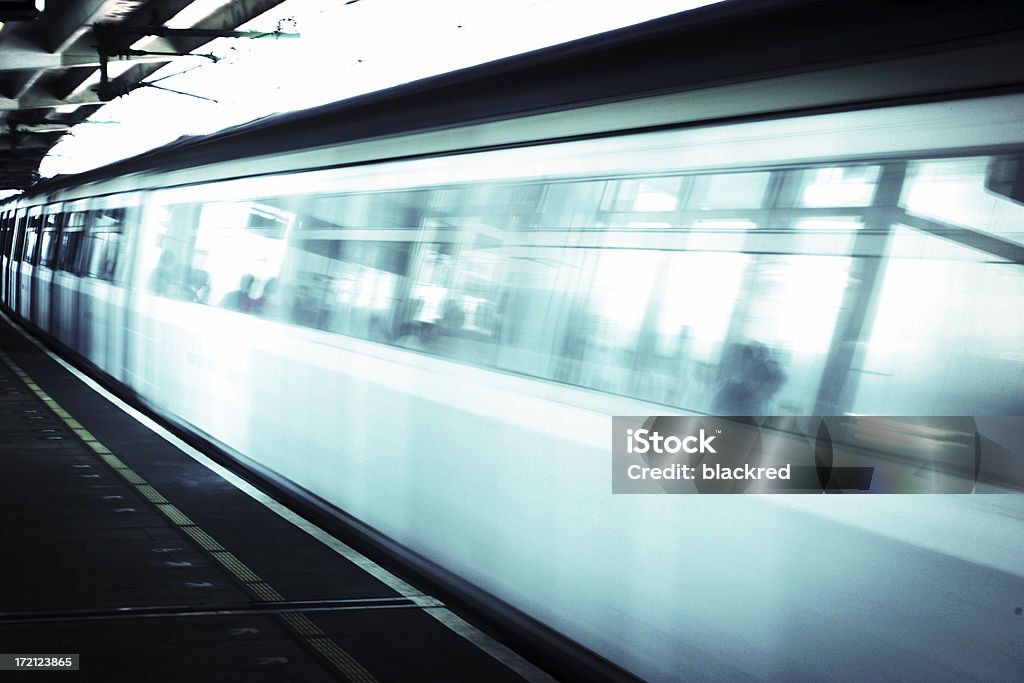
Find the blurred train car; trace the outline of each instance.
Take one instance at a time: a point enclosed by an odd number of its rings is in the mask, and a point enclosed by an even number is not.
[[[1024,505],[1020,496],[612,496],[608,416],[661,414],[874,415],[1024,415],[1024,206],[1019,192],[1024,138],[1024,11],[1006,2],[731,2],[305,112],[283,115],[165,148],[79,176],[49,181],[2,205],[2,300],[9,311],[69,349],[159,413],[295,494],[348,519],[436,580],[544,634],[556,633],[646,680],[1014,680],[1024,675],[1020,620],[1007,606],[1021,603]],[[750,377],[753,366],[771,372],[738,411],[721,387]],[[1022,483],[988,481],[987,491]]]

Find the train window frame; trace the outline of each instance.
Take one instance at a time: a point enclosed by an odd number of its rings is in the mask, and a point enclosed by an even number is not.
[[[51,270],[55,270],[54,264],[57,260],[63,214],[52,207],[48,207],[43,216],[43,223],[41,227],[38,265]]]
[[[11,211],[7,210],[3,210],[0,214],[0,256],[7,257],[8,255],[6,248],[10,231],[9,227],[9,222]]]
[[[8,214],[7,223],[3,240],[3,256],[9,260],[13,260],[14,237],[16,232],[15,227],[15,213],[12,209]]]
[[[64,219],[58,249],[58,266],[56,270],[75,275],[79,274],[76,268],[80,246],[85,228],[84,217],[86,211],[80,210],[64,212]],[[83,221],[79,224],[75,219],[81,215]]]
[[[80,257],[80,274],[84,277],[111,282],[115,282],[119,264],[124,246],[125,225],[127,221],[128,208],[121,205],[91,209],[86,212],[86,225]],[[100,225],[104,217],[109,217],[112,222],[108,225]]]
[[[26,234],[27,218],[24,211],[19,211],[16,220],[16,231],[14,239],[13,253],[11,259],[15,262],[22,262],[23,258],[24,239]]]
[[[25,232],[24,258],[23,262],[33,267],[37,264],[38,260],[39,245],[41,233],[41,226],[43,217],[41,212],[30,212],[28,217],[27,226]]]

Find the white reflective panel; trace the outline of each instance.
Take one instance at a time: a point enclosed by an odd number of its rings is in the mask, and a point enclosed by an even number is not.
[[[994,263],[988,255],[946,242],[942,251],[955,252],[958,260],[914,257],[910,254],[927,255],[937,238],[900,226],[893,235],[893,251],[901,255],[888,260],[881,294],[862,366],[854,369],[860,377],[859,390],[851,411],[864,414],[919,415],[1008,415],[1024,413],[1024,318],[1020,314],[1024,293],[1024,276],[1019,265]]]
[[[663,255],[657,252],[626,250],[613,250],[600,255],[591,290],[591,304],[601,316],[607,338],[622,340],[633,336],[640,328],[652,296],[652,287]]]
[[[797,220],[794,225],[795,230],[791,237],[791,248],[794,253],[814,253],[826,249],[829,254],[847,253],[852,249],[856,232],[863,227],[862,219],[849,217],[836,217],[834,218],[810,218]]]
[[[611,182],[601,206],[601,211],[628,212],[651,212],[672,211],[677,208],[680,189],[683,179],[679,177],[662,178],[624,179]]]
[[[688,204],[689,208],[706,210],[711,209],[732,209],[757,208],[761,206],[770,175],[767,171],[755,173],[735,173],[715,175],[702,175],[695,178]]]
[[[191,274],[204,273],[206,302],[246,312],[251,311],[258,292],[266,282],[280,275],[285,249],[283,238],[294,221],[294,215],[254,202],[205,204],[199,212],[191,258]]]
[[[912,162],[908,168],[908,177],[901,203],[911,213],[986,232],[1024,245],[1024,206],[985,188],[985,182],[992,160],[991,156],[960,159]]]
[[[816,396],[848,283],[849,257],[795,256],[761,256],[751,270],[751,280],[744,310],[733,323],[743,339],[762,345],[770,354],[766,361],[776,364],[774,368],[783,373],[775,394],[760,387],[750,387],[750,393],[762,393],[761,403],[764,415],[792,414],[799,415],[812,414]]]
[[[796,353],[826,354],[832,338],[834,324],[848,279],[849,258],[836,257],[790,256],[766,256],[759,259],[753,275],[756,285],[751,287],[745,327],[750,336],[788,349]]]
[[[666,379],[664,396],[650,396],[661,402],[701,411],[709,410],[715,391],[716,369],[728,335],[729,325],[741,294],[742,278],[752,257],[744,254],[707,252],[678,252],[672,254],[664,288],[659,292],[661,297],[658,330],[662,338],[665,355],[671,358],[671,376]]]
[[[604,224],[597,217],[599,206],[610,183],[606,181],[585,181],[579,182],[550,183],[544,186],[543,198],[535,227],[544,228],[596,227]]]
[[[880,170],[880,166],[846,166],[840,167],[822,168],[803,171],[803,186],[796,205],[813,208],[849,206],[866,206],[871,203]]]
[[[664,179],[653,179],[646,182],[637,194],[634,203],[633,210],[643,212],[673,211],[677,208],[679,189],[682,178],[666,178]]]

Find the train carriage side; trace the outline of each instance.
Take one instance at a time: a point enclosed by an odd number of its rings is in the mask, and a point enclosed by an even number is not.
[[[836,547],[856,547],[861,578],[879,578],[871,567],[894,541],[1016,574],[998,542],[964,555],[958,518],[998,526],[1006,539],[1021,533],[985,515],[989,504],[966,499],[925,502],[929,516],[909,527],[892,523],[907,503],[881,497],[858,502],[853,520],[836,521],[824,499],[797,506],[778,500],[608,496],[607,415],[715,411],[716,387],[731,375],[736,350],[757,345],[785,375],[764,407],[768,413],[1015,414],[1021,386],[1021,321],[1005,314],[1024,298],[1018,204],[985,189],[992,160],[1021,151],[1020,95],[774,121],[658,132],[352,167],[198,183],[149,193],[137,244],[127,383],[145,400],[262,472],[325,500],[404,548],[646,678],[670,679],[685,653],[643,658],[645,643],[693,641],[716,676],[757,676],[766,656],[802,674],[799,651],[826,651],[827,615],[815,597],[829,591],[839,602],[857,602],[860,584],[827,578],[850,575],[849,556],[822,559],[827,575],[772,555],[764,539],[777,539],[792,557],[814,557],[823,535]],[[909,658],[928,670],[1008,672],[1017,662],[999,646],[968,648],[954,636],[928,628],[904,585],[876,588],[872,599],[891,606],[893,628],[880,626],[873,610],[853,615],[854,626],[884,640],[913,626],[918,636],[872,661],[842,663],[850,681]],[[736,624],[815,624],[779,643]],[[999,597],[987,585],[961,586],[959,577],[931,577],[989,606]],[[809,587],[778,602],[750,587],[792,581]],[[723,616],[715,595],[739,590],[746,597]],[[918,658],[925,643],[942,642],[937,664]],[[745,655],[722,651],[726,633]],[[705,597],[696,600],[686,585],[705,585]],[[693,555],[714,539],[717,552]]]
[[[262,471],[331,503],[414,553],[648,679],[668,678],[683,661],[638,657],[646,641],[679,642],[686,612],[706,629],[693,647],[714,652],[727,632],[750,656],[713,658],[714,676],[757,675],[762,657],[780,657],[788,668],[804,648],[825,648],[814,630],[771,644],[726,622],[790,624],[796,615],[823,626],[828,619],[808,596],[778,604],[752,593],[725,619],[712,599],[696,600],[681,586],[701,581],[711,595],[768,581],[794,581],[854,601],[853,586],[838,586],[790,563],[755,563],[750,555],[785,528],[787,553],[811,556],[821,533],[872,558],[894,539],[960,558],[955,518],[992,522],[971,499],[937,505],[905,535],[894,534],[891,516],[904,503],[877,498],[860,504],[856,526],[832,521],[826,506],[744,498],[716,508],[716,521],[693,527],[712,501],[607,496],[605,421],[613,413],[714,412],[716,388],[735,348],[758,344],[786,373],[768,412],[806,413],[828,404],[831,412],[1000,414],[1017,412],[1024,331],[1007,313],[1024,297],[1017,244],[1020,206],[985,189],[993,160],[1020,151],[1019,95],[931,107],[924,105],[778,121],[644,134],[200,184],[136,195],[97,188],[63,202],[58,305],[78,307],[64,339],[110,375],[128,357],[124,381],[151,405]],[[966,650],[956,638],[944,640],[947,671],[1009,671],[1015,662],[998,648]],[[32,252],[27,230],[16,242],[12,293],[21,303]],[[920,625],[903,589],[880,597],[930,642],[946,637]],[[132,294],[108,282],[107,246],[121,256]],[[131,314],[122,326],[108,326],[110,306],[131,301]],[[44,215],[39,202],[16,210],[25,230]],[[117,359],[104,351],[109,330],[125,335]],[[843,149],[816,147],[839,130],[850,130]],[[971,560],[1009,570],[998,553],[978,552]],[[127,253],[118,246],[125,223],[139,228]],[[689,549],[719,538],[717,554],[694,557]],[[871,674],[875,661],[846,667],[851,680]],[[664,527],[685,529],[668,548],[658,540]],[[893,637],[866,611],[853,621]],[[985,605],[997,597],[979,585],[965,589]],[[245,275],[253,276],[244,308],[235,296]],[[959,359],[937,374],[934,359],[952,353]],[[909,642],[889,655],[897,661],[919,646]]]

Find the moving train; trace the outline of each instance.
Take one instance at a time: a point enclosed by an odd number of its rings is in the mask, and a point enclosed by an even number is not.
[[[729,2],[302,112],[286,114],[171,145],[79,176],[51,179],[0,205],[0,295],[7,310],[164,417],[302,499],[342,516],[445,586],[597,655],[619,671],[647,680],[1012,680],[1024,674],[1021,622],[1007,606],[1021,603],[1024,500],[1019,496],[692,496],[611,494],[611,415],[973,416],[989,442],[1020,449],[995,416],[1024,416],[1024,11],[1004,2],[840,2]],[[1020,490],[1021,479],[983,481],[988,491]]]

